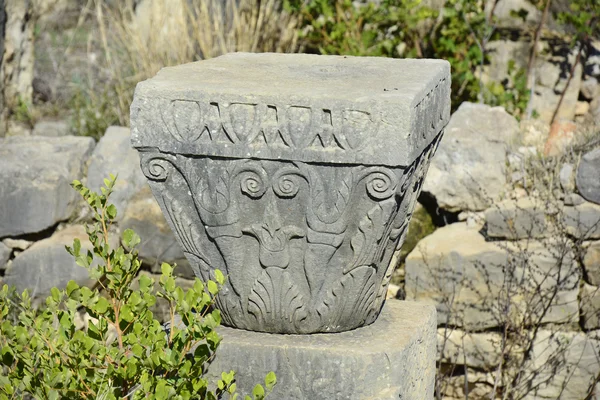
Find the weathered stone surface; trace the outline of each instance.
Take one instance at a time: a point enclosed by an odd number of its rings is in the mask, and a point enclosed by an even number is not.
[[[38,137],[13,137],[0,139],[0,237],[14,236],[42,231],[69,217],[73,212],[79,196],[69,185],[72,180],[82,178],[84,163],[92,151],[94,144],[93,138],[66,136],[58,138]]]
[[[495,20],[499,27],[517,29],[523,29],[524,25],[532,28],[536,27],[542,16],[542,12],[533,5],[527,1],[521,0],[498,0],[497,2],[491,1],[486,1],[486,11],[487,13],[491,12],[491,6],[494,5],[494,14]],[[515,15],[524,10],[526,13],[523,19]]]
[[[451,211],[468,210],[483,210],[489,207],[502,193],[506,184],[505,161],[508,145],[518,132],[518,122],[502,108],[464,102],[453,115],[446,129],[445,135],[433,160],[425,181],[423,190],[434,195],[440,207]]]
[[[439,328],[437,337],[438,361],[442,362],[460,365],[465,365],[470,367],[488,370],[492,370],[497,367],[501,360],[502,348],[501,350],[502,338],[501,334],[495,332],[477,333],[470,333],[458,329],[448,328]]]
[[[219,377],[222,371],[235,370],[238,390],[243,393],[250,393],[255,384],[262,381],[267,373],[272,370],[276,373],[278,383],[270,396],[275,399],[297,400],[312,399],[329,399],[428,400],[434,397],[434,389],[436,338],[435,311],[433,307],[417,303],[391,300],[386,302],[382,313],[374,324],[351,331],[335,334],[291,335],[276,335],[252,332],[222,327],[219,332],[223,339],[208,372],[209,377]]]
[[[0,270],[2,270],[5,268],[6,264],[8,261],[12,252],[12,249],[1,242],[0,243]]]
[[[531,361],[526,368],[524,376],[529,377],[531,382],[528,394],[524,398],[528,400],[546,399],[579,400],[586,398],[595,383],[595,379],[600,371],[600,363],[598,355],[600,351],[600,342],[591,338],[580,332],[554,332],[547,330],[539,330],[532,349]]]
[[[32,134],[36,136],[43,136],[56,137],[65,136],[70,134],[70,129],[69,125],[67,121],[61,120],[57,121],[45,120],[36,123],[33,130]]]
[[[373,323],[381,310],[393,269],[389,262],[401,244],[424,176],[449,115],[449,64],[443,61],[281,54],[234,54],[163,70],[154,78],[138,85],[132,107],[132,145],[140,150],[142,169],[192,268],[205,280],[215,267],[228,275],[225,291],[216,299],[226,325],[250,330],[281,333],[304,333],[344,331]]]
[[[597,242],[588,242],[584,243],[584,247],[585,251],[583,259],[583,266],[590,283],[593,285],[600,286],[600,242],[596,241]]]
[[[579,164],[577,171],[576,182],[579,193],[587,200],[600,205],[600,147],[583,155]]]
[[[112,174],[117,176],[117,180],[111,200],[118,209],[117,220],[120,220],[126,207],[128,202],[133,194],[143,187],[147,185],[146,179],[141,172],[139,164],[139,156],[137,152],[130,147],[130,129],[123,127],[112,126],[107,129],[105,134],[98,143],[91,157],[90,164],[88,169],[87,184],[91,190],[99,191],[99,189],[103,184],[103,180]]]
[[[572,64],[575,60],[576,50],[570,53],[568,57],[559,54],[544,60],[540,59],[536,66],[536,84],[531,101],[532,107],[538,114],[538,118],[546,123],[550,123],[553,115],[560,100],[561,94],[566,85]],[[566,91],[557,115],[557,120],[573,120],[575,116],[575,111],[580,91],[582,72],[582,67],[579,63],[575,68],[573,76]]]
[[[179,266],[173,271],[177,275],[193,278],[195,275],[181,248],[167,222],[149,187],[144,187],[131,198],[119,226],[123,229],[132,229],[141,237],[141,242],[137,248],[140,259],[151,267],[152,272],[160,272],[160,266],[162,262],[175,263]]]
[[[566,195],[565,196],[563,200],[564,205],[569,206],[577,206],[585,203],[586,201],[584,198],[579,195],[575,193],[570,193]]]
[[[600,238],[600,206],[590,202],[586,202],[576,206],[568,207],[564,207],[562,214],[562,222],[567,232],[577,238],[590,239],[596,239]]]
[[[32,241],[27,240],[23,239],[15,239],[7,238],[3,240],[2,239],[2,243],[8,247],[13,249],[24,250],[30,247],[34,242]]]
[[[485,219],[487,223],[487,233],[490,237],[514,239],[535,238],[539,238],[552,234],[548,230],[548,225],[546,221],[546,213],[547,207],[541,202],[529,197],[524,197],[517,200],[505,200],[497,204],[486,210],[485,215]]]
[[[439,323],[463,327],[469,331],[478,330],[499,326],[509,318],[512,322],[538,319],[542,322],[572,322],[578,319],[578,288],[580,273],[568,245],[551,239],[545,241],[487,242],[477,231],[468,229],[464,223],[456,223],[441,228],[422,240],[406,260],[405,285],[407,300],[426,301],[437,305]],[[506,313],[507,304],[511,304],[511,315]]]
[[[600,289],[598,286],[594,286],[584,283],[582,289],[580,302],[581,314],[581,319],[583,322],[583,327],[588,330],[600,329]]]
[[[588,78],[582,81],[580,93],[588,100],[592,100],[597,97],[600,93],[600,84],[596,78],[592,77],[588,77]]]
[[[69,280],[74,280],[81,285],[90,283],[87,269],[77,265],[74,259],[65,249],[66,245],[72,246],[74,239],[79,237],[83,252],[92,249],[92,244],[88,241],[84,226],[80,225],[68,226],[52,235],[51,237],[37,242],[29,248],[18,255],[6,271],[4,282],[10,285],[15,285],[18,291],[28,289],[30,294],[41,296],[47,295],[52,287],[64,288]],[[110,247],[115,248],[118,243],[118,238],[115,234],[111,239]]]
[[[575,188],[574,177],[574,168],[573,164],[569,163],[564,163],[559,172],[559,178],[562,189],[566,192],[569,193],[573,192]]]
[[[447,123],[450,111],[448,100],[450,87],[449,64],[442,60],[397,59],[299,54],[268,54],[232,53],[217,58],[163,69],[152,79],[138,84],[132,109],[132,143],[135,148],[156,147],[162,152],[244,158],[251,156],[276,160],[282,159],[339,164],[353,163],[369,165],[410,166]]]
[[[485,400],[493,399],[500,400],[497,396],[492,397],[495,378],[495,373],[491,372],[483,372],[470,368],[466,368],[466,374],[451,376],[446,376],[441,379],[440,384],[440,391],[443,396],[442,400],[462,400],[466,399]]]

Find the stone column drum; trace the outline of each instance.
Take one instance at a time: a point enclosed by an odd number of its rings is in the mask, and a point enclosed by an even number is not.
[[[255,54],[235,53],[204,61],[163,69],[153,78],[138,84],[131,110],[132,144],[140,152],[142,170],[197,276],[206,280],[214,269],[220,269],[229,279],[216,301],[225,326],[260,332],[301,334],[346,331],[374,323],[381,310],[394,266],[390,261],[401,245],[428,166],[450,114],[450,64],[440,60],[411,60],[294,54]]]

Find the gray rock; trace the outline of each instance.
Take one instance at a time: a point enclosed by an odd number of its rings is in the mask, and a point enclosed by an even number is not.
[[[41,137],[11,137],[0,140],[0,237],[15,236],[42,231],[71,216],[75,210],[79,195],[69,186],[72,180],[82,178],[84,164],[91,153],[94,145],[93,138],[66,136],[57,138]]]
[[[51,237],[37,242],[32,246],[18,255],[13,261],[7,270],[4,279],[5,283],[16,287],[19,292],[27,289],[33,297],[42,297],[48,294],[52,287],[64,288],[70,280],[74,280],[81,285],[90,284],[88,272],[85,268],[78,266],[73,258],[65,249],[66,245],[72,246],[74,238],[79,238],[82,246],[82,251],[92,250],[92,246],[88,239],[83,225],[68,226],[52,235]],[[118,236],[112,236],[110,245],[113,249],[118,245]]]
[[[468,331],[479,330],[500,326],[509,318],[513,324],[526,318],[538,319],[544,323],[564,323],[577,321],[579,315],[578,300],[580,272],[568,245],[550,239],[545,241],[526,240],[514,242],[486,242],[481,234],[475,230],[468,229],[464,223],[456,223],[438,229],[431,235],[424,238],[406,260],[405,287],[407,300],[422,301],[436,304],[438,311],[438,323],[461,327]],[[511,315],[506,314],[506,303],[511,304]]]
[[[0,270],[6,269],[5,268],[6,264],[8,261],[12,253],[12,249],[1,242],[0,243]]]
[[[588,279],[591,284],[596,286],[600,286],[600,244],[599,240],[594,242],[584,242],[584,254],[582,262]]]
[[[449,118],[450,72],[446,61],[284,54],[253,54],[238,53],[161,70],[155,78],[137,85],[131,116],[132,145],[140,151],[142,169],[167,220],[195,272],[205,280],[216,267],[229,276],[223,294],[216,299],[225,325],[249,330],[278,333],[306,333],[346,331],[373,323],[379,314],[393,270],[389,261],[400,247],[429,162]]]
[[[32,241],[27,240],[23,239],[17,239],[7,238],[3,240],[2,239],[2,243],[8,247],[12,249],[23,250],[25,250],[31,246],[34,242]]]
[[[32,134],[35,136],[43,136],[56,137],[65,136],[70,134],[70,127],[67,121],[40,121],[35,124]]]
[[[331,399],[428,400],[434,397],[436,337],[435,310],[431,306],[415,303],[392,300],[386,302],[380,317],[371,325],[348,332],[332,334],[292,335],[275,335],[221,327],[219,331],[222,341],[208,370],[209,381],[219,378],[222,371],[235,370],[238,392],[250,394],[256,382],[262,382],[269,371],[275,371],[278,383],[270,396],[274,399],[298,400],[313,399]]]
[[[594,286],[584,283],[582,289],[580,301],[581,319],[583,322],[584,329],[589,330],[600,329],[600,289],[598,286]]]
[[[507,200],[500,202],[485,211],[485,219],[487,223],[487,233],[490,237],[501,238],[507,238],[512,240],[530,238],[540,238],[553,234],[548,229],[548,224],[546,220],[546,214],[547,206],[540,201],[529,197],[524,197],[517,200]]]
[[[455,365],[463,365],[475,368],[487,370],[494,370],[499,364],[502,358],[502,335],[496,332],[472,333],[453,328],[438,328],[437,344],[438,352],[438,361]]]
[[[446,400],[479,399],[488,399],[495,398],[493,389],[496,376],[496,372],[484,372],[468,367],[464,369],[466,373],[461,375],[445,376],[440,379],[440,391],[443,396],[442,399]]]
[[[98,143],[91,157],[90,164],[88,169],[87,184],[91,190],[98,191],[103,184],[103,180],[112,174],[117,176],[117,181],[111,199],[112,203],[116,206],[118,211],[117,220],[120,220],[127,205],[133,194],[142,188],[147,185],[146,179],[141,172],[138,153],[130,147],[130,129],[123,127],[112,126],[107,129],[105,134]]]
[[[559,172],[559,177],[560,183],[562,188],[565,192],[570,193],[574,191],[575,187],[573,176],[574,168],[573,164],[569,163],[564,163]]]
[[[566,194],[563,200],[564,204],[567,206],[577,206],[585,203],[586,201],[584,198],[579,195],[575,193],[568,193],[570,194]]]
[[[536,27],[540,20],[542,15],[542,12],[529,2],[524,0],[499,0],[495,6],[494,11],[495,22],[499,27],[522,30],[524,26],[528,26],[531,28]],[[526,11],[525,19],[515,16],[514,13],[518,13],[522,11]],[[495,2],[491,1],[486,1],[486,13],[490,12],[489,8]]]
[[[600,363],[598,356],[600,349],[600,342],[587,336],[581,332],[571,332],[540,330],[537,334],[532,348],[531,361],[526,365],[523,377],[529,377],[529,383],[523,386],[524,393],[517,398],[524,398],[528,400],[545,399],[577,400],[584,399],[590,392],[600,371]]]
[[[577,170],[577,176],[576,178],[577,188],[580,194],[587,200],[600,205],[600,148],[588,152],[582,157]]]
[[[133,196],[126,209],[120,225],[122,229],[132,229],[141,237],[141,242],[137,247],[140,259],[151,267],[151,271],[160,273],[162,261],[178,265],[174,272],[174,274],[190,278],[196,277],[177,241],[149,187],[142,189]]]
[[[567,232],[577,238],[582,239],[600,239],[600,206],[590,202],[586,202],[579,205],[564,207],[562,214],[562,224]]]
[[[502,108],[470,103],[463,103],[451,118],[425,181],[423,190],[433,195],[440,207],[451,211],[470,210],[477,211],[486,209],[495,201],[499,199],[505,188],[506,180],[505,166],[508,147],[518,132],[518,122]]]
[[[591,100],[597,97],[600,93],[600,84],[596,78],[592,77],[589,77],[582,82],[581,87],[581,93],[586,99]]]

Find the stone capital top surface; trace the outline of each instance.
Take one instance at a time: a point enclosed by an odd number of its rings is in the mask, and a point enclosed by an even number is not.
[[[450,67],[446,61],[295,54],[271,54],[232,53],[212,59],[163,69],[153,78],[138,84],[131,109],[132,143],[137,148],[157,148],[163,152],[224,157],[278,159],[311,162],[408,166],[445,126],[450,115]]]

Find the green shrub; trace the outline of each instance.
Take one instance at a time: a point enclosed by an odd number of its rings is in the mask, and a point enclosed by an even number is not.
[[[21,398],[27,394],[39,399],[120,399],[124,398],[177,399],[220,399],[227,395],[231,400],[237,397],[234,371],[223,373],[213,387],[203,375],[206,368],[221,340],[216,331],[221,319],[219,311],[212,307],[225,278],[220,271],[215,270],[214,279],[204,283],[197,278],[192,289],[185,291],[175,285],[172,266],[163,263],[159,292],[155,292],[153,280],[143,275],[139,279],[139,290],[131,288],[141,265],[134,248],[141,240],[131,229],[123,233],[123,242],[128,251],[121,247],[112,250],[108,243],[109,227],[118,212],[108,201],[116,181],[112,175],[101,189],[101,194],[93,192],[76,180],[72,185],[93,209],[94,223],[85,228],[94,251],[82,252],[80,240],[75,239],[72,247],[66,247],[79,265],[88,269],[91,277],[98,281],[97,287],[91,289],[70,281],[65,290],[53,288],[42,309],[36,311],[26,290],[19,298],[5,285],[0,292],[0,399]],[[166,329],[153,316],[150,307],[155,304],[157,296],[166,299],[170,306],[170,322]],[[263,385],[255,385],[252,399],[262,399],[266,396]],[[76,327],[77,314],[87,315],[87,326],[82,329]],[[270,392],[276,380],[272,371],[265,380],[266,392]],[[94,259],[99,260],[98,267],[93,264]]]

